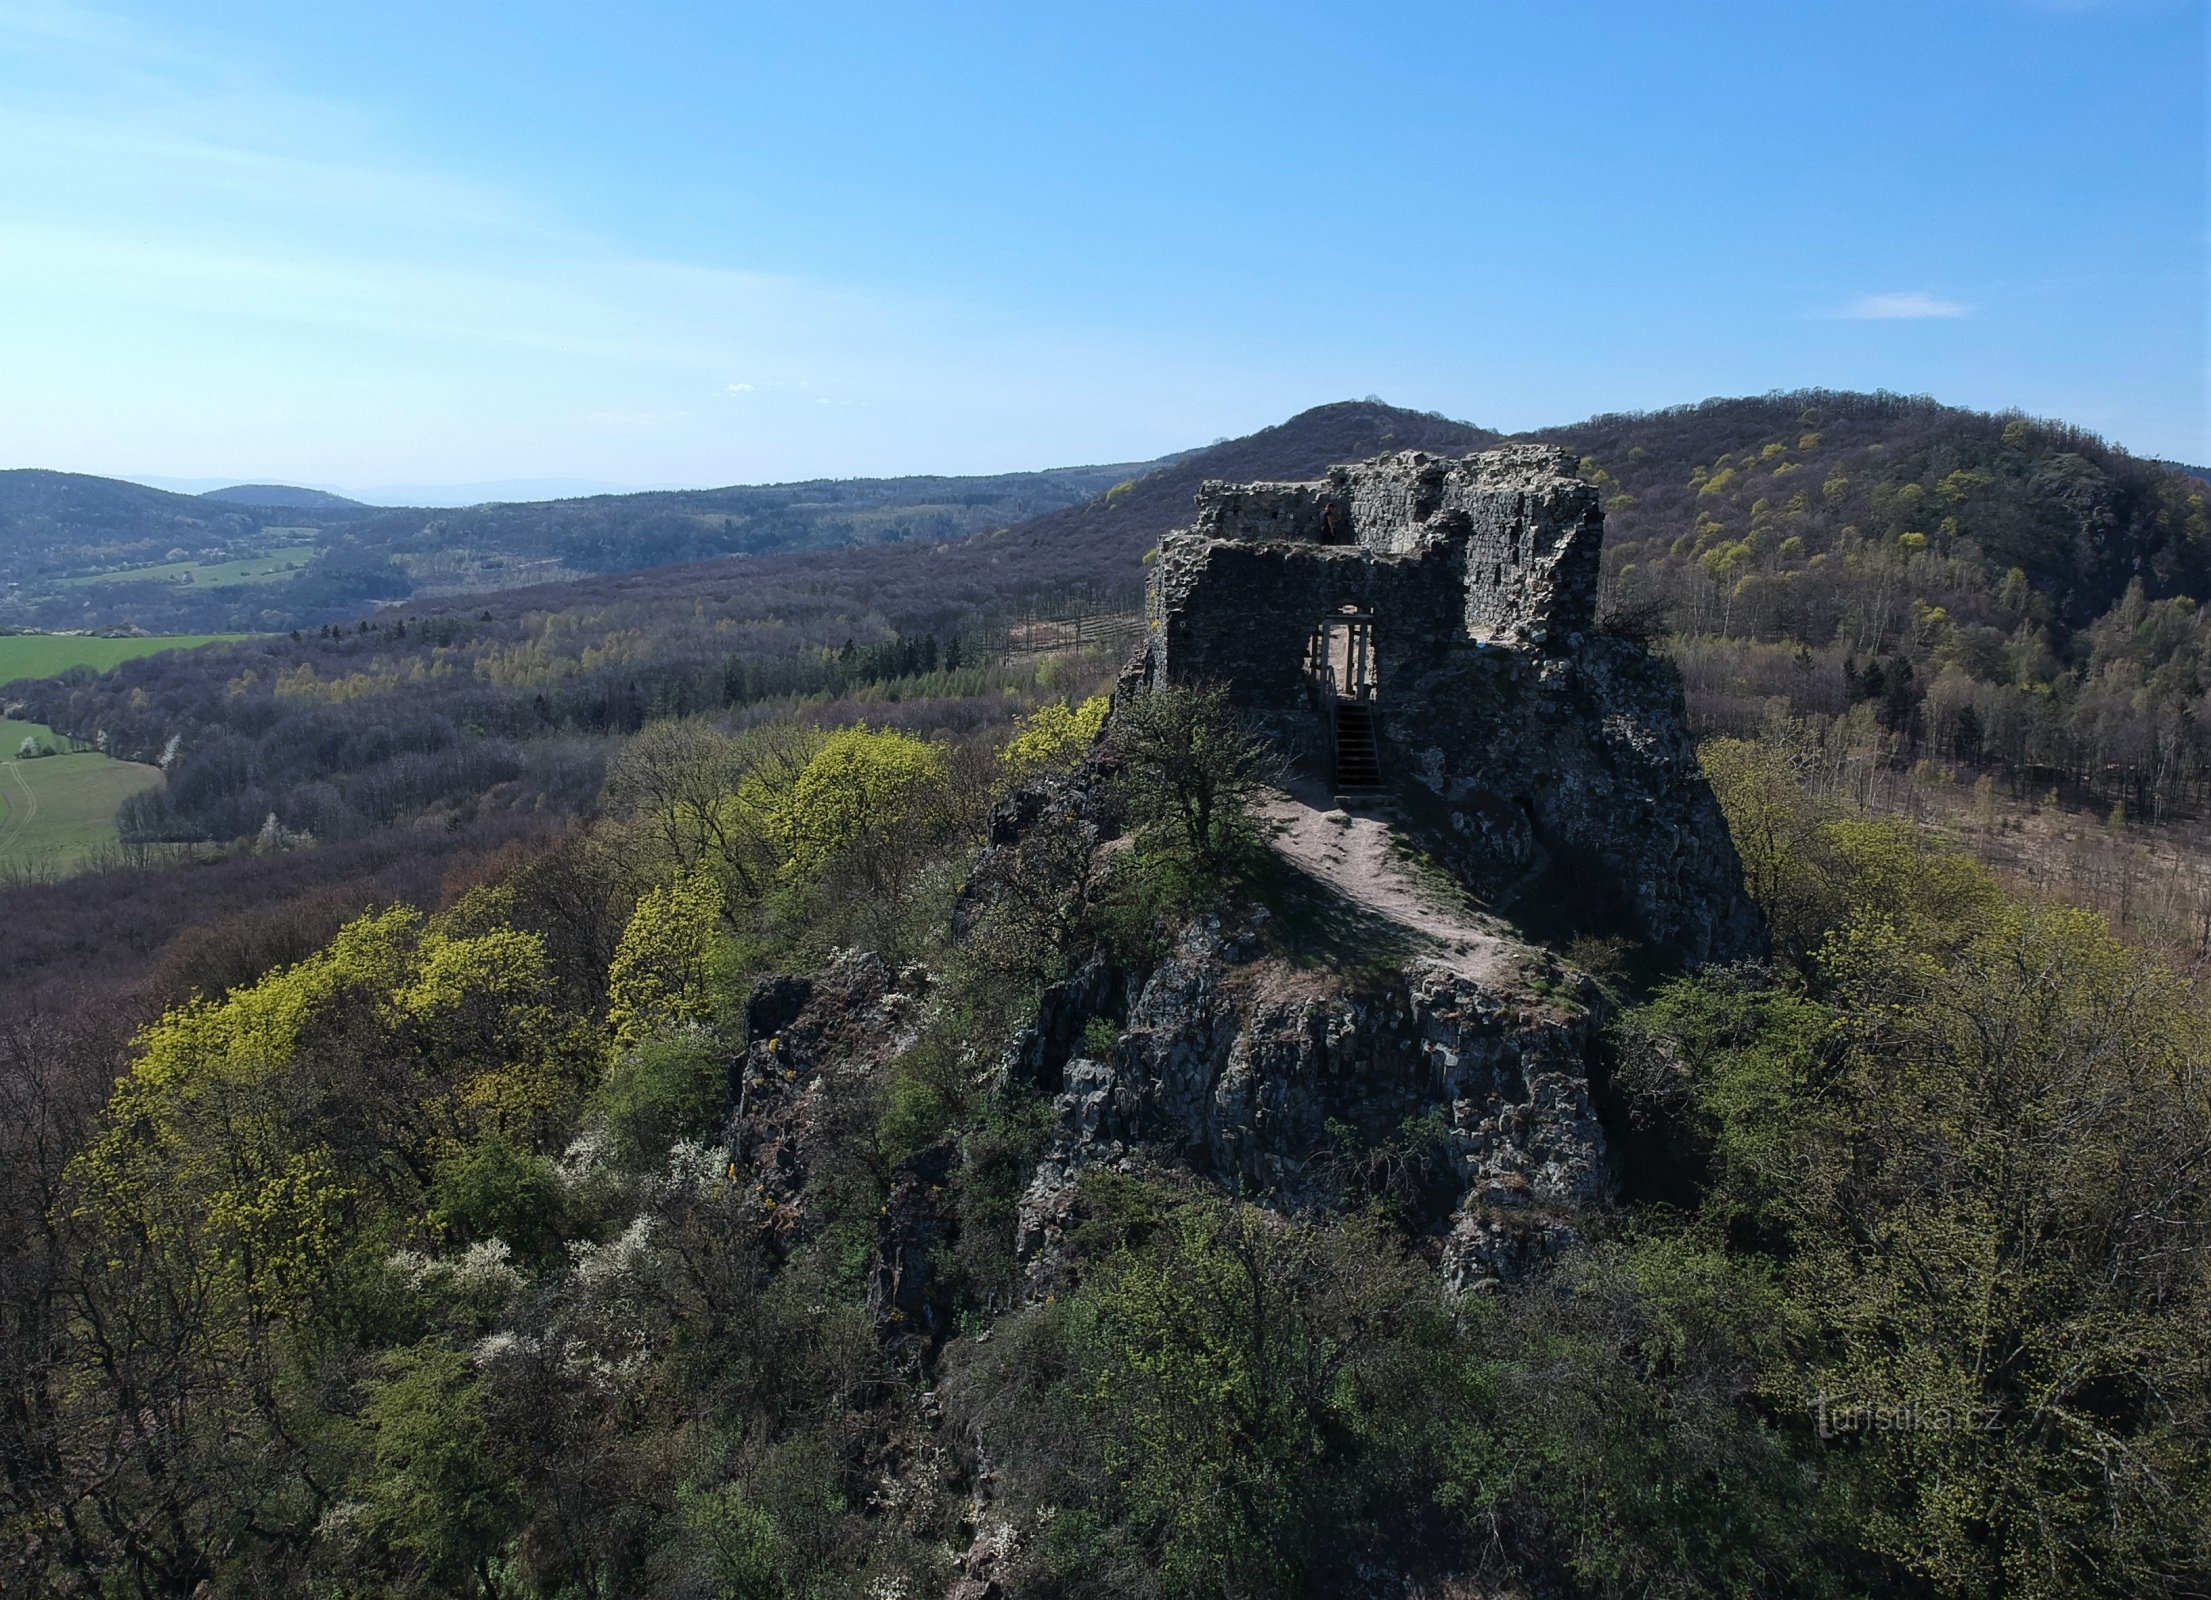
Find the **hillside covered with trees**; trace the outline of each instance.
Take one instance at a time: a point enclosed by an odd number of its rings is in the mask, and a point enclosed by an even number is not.
[[[1197,947],[1231,946],[1291,999],[1368,994],[1405,956],[1272,848],[1254,810],[1277,771],[1204,695],[1106,718],[1143,553],[1206,478],[1295,478],[1387,448],[1479,449],[1480,429],[1365,404],[1322,408],[982,536],[718,559],[382,609],[4,690],[0,710],[162,768],[166,781],[126,811],[126,857],[69,880],[0,886],[0,1591],[65,1595],[1256,1597],[1369,1593],[1956,1597],[2191,1594],[2211,1589],[2211,1056],[2200,941],[2114,922],[2006,869],[1989,843],[2010,820],[2088,809],[2113,849],[2180,852],[2211,767],[2205,485],[2061,427],[1901,399],[1812,393],[1601,419],[1555,432],[1608,501],[1604,624],[1671,655],[1772,953],[1765,962],[1685,972],[1595,924],[1507,906],[1496,925],[1529,953],[1500,1004],[1602,1038],[1591,1086],[1611,1165],[1545,1266],[1472,1295],[1444,1291],[1439,1213],[1457,1137],[1434,1117],[1330,1122],[1291,1185],[1221,1184],[1188,1149],[1137,1144],[1078,1177],[1048,1228],[1023,1202],[1052,1162],[1076,1063],[1147,1049],[1134,994]],[[1976,795],[1971,821],[1900,815],[1891,782]],[[1038,847],[994,880],[976,863],[1027,829]]]
[[[376,508],[309,491],[238,489],[191,497],[106,479],[29,470],[0,473],[0,626],[133,627],[155,632],[280,631],[351,617],[372,603],[514,588],[729,555],[955,540],[1082,503],[1159,465],[1141,462],[989,476],[835,480],[690,491],[664,491],[440,510]],[[246,584],[192,571],[280,549],[299,552],[298,570],[276,581]]]
[[[2198,601],[2211,580],[2211,520],[2203,484],[2064,429],[1897,398],[1801,394],[1596,421],[1557,434],[1608,493],[1605,594],[1613,625],[1669,639],[1700,730],[1749,734],[1776,714],[1819,724],[1828,747],[1991,775],[2016,798],[2046,794],[2146,818],[2199,811],[2211,773],[2211,645]],[[224,839],[255,831],[272,811],[288,830],[341,837],[413,808],[479,795],[522,778],[542,742],[632,731],[653,715],[825,694],[944,666],[975,668],[1020,614],[1123,611],[1138,603],[1142,552],[1184,516],[1204,479],[1295,478],[1390,448],[1462,453],[1493,437],[1437,418],[1360,403],[1315,409],[1276,428],[1210,448],[1076,506],[977,539],[714,561],[435,603],[13,693],[27,718],[173,770],[168,797],[131,821],[134,837]]]
[[[203,978],[129,1045],[126,1076],[62,1015],[6,1033],[5,1336],[17,1397],[0,1434],[2,1569],[25,1592],[752,1595],[1318,1595],[1466,1584],[1580,1594],[2080,1595],[2186,1591],[2205,1577],[2210,1110],[2201,994],[2088,915],[2028,901],[1908,827],[1823,810],[1757,745],[1716,746],[1710,765],[1777,940],[1775,965],[1582,989],[1610,1015],[1620,1195],[1548,1270],[1485,1297],[1447,1299],[1431,1262],[1432,1129],[1331,1129],[1325,1196],[1290,1206],[1198,1182],[1166,1148],[1084,1176],[1050,1296],[1024,1295],[1014,1213],[1054,1119],[1046,1090],[995,1067],[1041,991],[1098,958],[1152,968],[1198,928],[1251,925],[1263,951],[1356,984],[1359,954],[1312,943],[1335,914],[1296,908],[1239,801],[1195,825],[1172,801],[1198,774],[1248,795],[1236,731],[1199,702],[1100,727],[1103,701],[1043,701],[1010,736],[767,720],[731,733],[695,719],[657,723],[620,750],[593,826],[530,839],[453,874],[423,903],[368,909],[310,948]],[[995,799],[1078,766],[1125,809],[1128,849],[1046,853],[1046,871],[952,915]],[[1108,1051],[1135,1023],[1103,998],[1076,1031]]]
[[[1887,742],[1906,763],[1924,757],[1990,771],[2018,797],[2057,787],[2146,815],[2201,809],[2211,777],[2211,636],[2201,606],[2211,591],[2211,500],[2202,481],[2114,450],[2078,431],[2021,417],[1973,414],[1912,398],[1808,393],[1599,420],[1543,435],[1582,454],[1585,473],[1608,490],[1607,604],[1651,632],[1669,632],[1705,727],[1750,732],[1772,704],[1834,721],[1839,739]]]

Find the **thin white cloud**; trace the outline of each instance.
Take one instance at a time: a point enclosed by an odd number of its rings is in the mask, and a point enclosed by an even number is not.
[[[1914,320],[1959,318],[1968,315],[1970,308],[1959,302],[1943,299],[1924,291],[1909,291],[1860,295],[1839,313],[1842,317],[1857,320]]]
[[[726,392],[733,395],[753,392],[755,387],[752,383],[734,383],[726,385]]]

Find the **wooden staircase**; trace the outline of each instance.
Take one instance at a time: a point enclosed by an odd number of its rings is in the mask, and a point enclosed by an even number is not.
[[[1345,699],[1337,702],[1335,710],[1335,790],[1338,795],[1372,794],[1383,789],[1371,706],[1361,701]]]

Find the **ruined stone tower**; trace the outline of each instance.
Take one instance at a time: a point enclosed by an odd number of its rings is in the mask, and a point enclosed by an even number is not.
[[[1595,490],[1572,475],[1571,457],[1549,446],[1515,445],[1450,461],[1411,451],[1334,469],[1314,483],[1205,484],[1193,525],[1163,537],[1152,574],[1142,679],[1151,683],[1215,682],[1291,756],[1344,792],[1383,794],[1436,812],[1450,863],[1477,893],[1500,906],[1540,886],[1554,902],[1585,902],[1592,924],[1613,920],[1691,962],[1743,958],[1762,948],[1761,920],[1743,890],[1739,863],[1693,752],[1672,670],[1636,643],[1601,633],[1595,615],[1603,516]]]

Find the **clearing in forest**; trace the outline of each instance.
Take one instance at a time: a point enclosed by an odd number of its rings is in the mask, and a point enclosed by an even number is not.
[[[118,843],[117,810],[126,797],[164,781],[158,769],[148,765],[118,761],[95,752],[0,761],[0,872],[66,873],[100,850]]]

